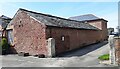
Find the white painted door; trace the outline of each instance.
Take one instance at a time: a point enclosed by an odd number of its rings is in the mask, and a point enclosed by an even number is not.
[[[13,42],[13,30],[8,30],[8,43],[12,44]]]

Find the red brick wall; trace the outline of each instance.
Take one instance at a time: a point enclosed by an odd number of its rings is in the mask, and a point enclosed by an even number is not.
[[[19,11],[13,19],[11,24],[13,25],[13,31],[14,41],[14,45],[17,52],[27,52],[31,54],[32,55],[39,54],[43,54],[47,55],[47,44],[46,40],[50,37],[53,37],[55,39],[56,43],[56,53],[58,54],[62,52],[67,51],[81,47],[82,47],[89,44],[95,43],[99,41],[104,40],[104,38],[102,34],[101,36],[102,31],[88,30],[82,30],[66,28],[49,27],[46,30],[46,26],[41,23],[41,24],[36,20],[28,15],[23,11]],[[62,36],[66,37],[65,38],[65,39],[63,42],[61,39]]]
[[[45,54],[45,55],[47,54],[47,50],[46,45],[47,47],[46,40],[45,30],[46,26],[44,25],[42,25],[37,21],[32,18],[22,11],[23,12],[19,11],[19,13],[17,13],[15,18],[13,19],[11,24],[13,25],[13,29],[14,43],[15,47],[13,48],[15,48],[17,52],[27,52],[31,54],[31,55],[40,54]]]
[[[101,33],[101,37],[105,38],[105,39],[109,38],[107,37],[108,35],[107,26],[107,22],[103,20],[99,20],[95,21],[89,21],[88,23],[91,25],[96,27],[102,31]]]
[[[102,30],[102,25],[101,21],[89,21],[88,23],[93,26],[97,27],[98,29]]]
[[[119,38],[115,38],[115,53],[116,61],[120,66],[120,36]]]
[[[80,30],[74,29],[64,28],[60,28],[51,27],[47,28],[47,38],[52,37],[55,39],[56,43],[56,53],[58,54],[62,52],[78,48],[83,47],[85,45],[86,45],[90,44],[95,43],[104,39],[104,38],[101,37],[101,31],[89,30]],[[65,40],[67,41],[62,41],[61,38],[61,36],[65,36]]]
[[[107,23],[106,21],[102,21],[102,32],[103,38],[107,38],[105,39],[109,38],[106,36],[108,36]]]

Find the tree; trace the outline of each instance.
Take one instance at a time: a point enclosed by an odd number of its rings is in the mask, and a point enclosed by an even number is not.
[[[0,51],[3,53],[1,54],[6,54],[7,51],[9,47],[9,45],[6,38],[2,38],[2,40],[0,44],[0,49],[1,47]]]

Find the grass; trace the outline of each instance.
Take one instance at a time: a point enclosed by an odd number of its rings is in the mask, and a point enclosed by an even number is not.
[[[99,57],[98,58],[98,59],[103,60],[109,60],[109,54],[105,54],[103,55]]]

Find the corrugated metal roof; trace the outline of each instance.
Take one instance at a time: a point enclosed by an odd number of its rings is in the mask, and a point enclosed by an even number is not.
[[[39,13],[31,11],[25,10],[26,9],[21,9],[19,10],[24,11],[29,15],[40,21],[46,25],[49,26],[62,27],[76,28],[79,29],[88,29],[97,30],[99,29],[95,27],[90,25],[90,24],[85,23],[78,21],[67,19],[59,17],[46,14]]]
[[[92,14],[87,14],[85,15],[75,16],[68,18],[68,19],[80,21],[87,21],[91,20],[102,19]]]

